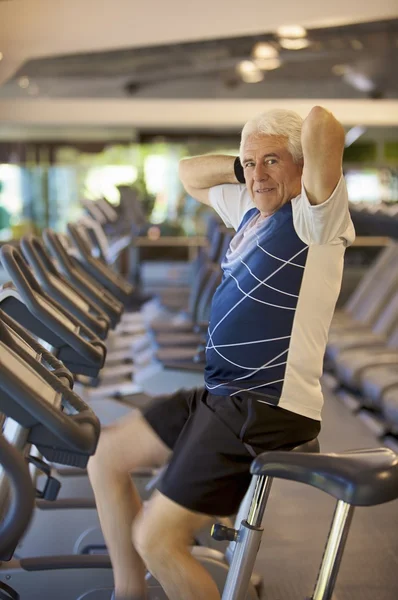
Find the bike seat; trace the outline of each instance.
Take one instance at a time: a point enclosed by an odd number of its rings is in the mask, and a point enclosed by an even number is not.
[[[251,473],[255,475],[261,475],[301,482],[317,488],[336,498],[352,505],[363,506],[377,505],[398,498],[398,455],[386,448],[369,449],[349,451],[337,454],[323,454],[281,451],[267,452],[260,455],[252,462]]]

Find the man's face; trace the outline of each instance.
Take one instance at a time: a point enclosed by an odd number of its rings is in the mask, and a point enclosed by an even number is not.
[[[264,217],[274,213],[293,198],[300,194],[303,163],[296,164],[287,148],[287,138],[280,136],[274,136],[263,134],[257,134],[248,137],[243,148],[242,164],[247,188],[257,208]]]

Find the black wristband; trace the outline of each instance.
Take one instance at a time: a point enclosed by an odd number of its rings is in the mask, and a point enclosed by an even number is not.
[[[244,171],[239,158],[237,156],[234,162],[234,173],[237,180],[239,182],[243,184],[245,183]]]

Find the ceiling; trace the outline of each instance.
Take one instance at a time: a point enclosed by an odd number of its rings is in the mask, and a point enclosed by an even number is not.
[[[186,43],[177,43],[119,50],[64,55],[30,60],[23,64],[0,89],[0,98],[26,98],[27,94],[48,98],[139,98],[162,99],[280,99],[324,99],[398,98],[398,19],[325,28],[313,28],[308,31],[309,47],[301,50],[287,50],[280,47],[275,35],[268,34],[223,38]],[[237,67],[241,61],[250,59],[253,48],[257,42],[267,42],[277,51],[282,62],[281,67],[264,73],[264,80],[258,83],[244,83],[237,72]],[[332,70],[337,64],[347,71],[342,75],[336,75]],[[21,87],[25,79],[30,80],[27,88]]]
[[[226,12],[225,3],[203,0],[197,5],[175,0],[164,3],[154,0],[138,3],[129,0],[25,0],[0,0],[0,100],[0,139],[40,130],[65,132],[72,127],[93,132],[132,129],[180,129],[239,128],[253,113],[277,106],[295,109],[305,116],[315,103],[327,105],[345,125],[398,126],[398,8],[396,0],[379,0],[376,6],[357,0],[337,0],[327,4],[312,0],[304,0],[300,4],[284,0],[270,6],[259,0],[252,0],[249,9],[238,3],[230,3]],[[240,60],[249,58],[255,41],[269,41],[277,48],[276,27],[291,23],[307,27],[310,47],[297,51],[280,50],[281,68],[266,72],[262,83],[244,84],[237,75],[236,66]],[[331,70],[337,65],[346,65],[345,75],[337,75]],[[22,87],[20,78],[28,78],[29,86]]]

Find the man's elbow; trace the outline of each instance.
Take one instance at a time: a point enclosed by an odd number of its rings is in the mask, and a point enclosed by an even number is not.
[[[189,181],[189,159],[185,158],[184,158],[179,161],[179,163],[178,172],[180,180],[183,184],[184,186],[188,183],[187,178]]]
[[[189,159],[185,158],[180,160],[178,168],[179,178],[185,190],[185,192],[194,198],[196,198],[195,191],[194,192],[195,187],[192,184],[192,173],[190,168]]]
[[[336,121],[332,113],[322,106],[317,105],[312,108],[307,117],[304,121],[304,124],[315,127],[316,126],[324,126],[332,121]]]
[[[343,127],[330,111],[321,106],[314,106],[303,123],[302,136],[302,142],[313,143],[318,140],[330,139],[330,142],[343,147],[345,138],[345,132]]]

